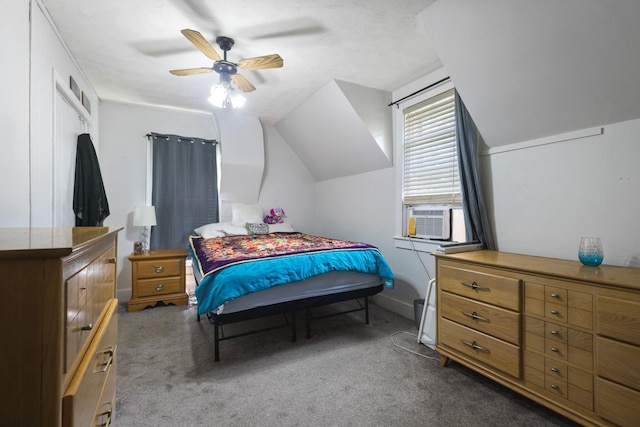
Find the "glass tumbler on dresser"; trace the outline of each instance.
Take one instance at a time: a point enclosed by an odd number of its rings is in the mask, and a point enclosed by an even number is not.
[[[597,266],[601,264],[604,257],[602,244],[600,238],[596,237],[582,237],[579,248],[579,259],[584,265],[591,266]]]

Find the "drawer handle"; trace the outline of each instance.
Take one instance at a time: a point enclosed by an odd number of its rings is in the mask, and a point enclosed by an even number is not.
[[[551,387],[552,389],[557,390],[560,388],[555,384],[552,384]]]
[[[469,317],[474,320],[487,321],[487,322],[489,321],[488,319],[477,315],[476,312],[469,313],[467,312],[462,311],[462,312],[465,316]]]
[[[552,367],[550,370],[555,373],[558,373],[559,371],[559,369],[555,367]]]
[[[164,285],[162,284],[160,284],[155,287],[155,289],[158,293],[159,292],[163,290],[164,290]]]
[[[551,333],[553,335],[558,335],[558,331],[554,330],[552,330]]]
[[[83,331],[91,331],[93,327],[93,325],[94,324],[90,323],[86,325],[81,327],[80,329]]]
[[[550,312],[551,314],[558,315],[558,311],[556,310],[551,310]]]
[[[110,264],[116,264],[116,258],[114,257],[110,258],[106,261]]]
[[[490,288],[483,287],[479,286],[475,281],[470,284],[462,282],[461,283],[462,285],[470,288],[474,290],[490,290]]]
[[[155,268],[155,272],[158,273],[162,273],[164,271],[164,267],[162,266],[155,266],[157,267],[153,267]]]
[[[471,342],[466,341],[462,340],[462,343],[470,347],[474,350],[484,351],[485,352],[489,353],[489,350],[477,345],[475,341]]]
[[[553,292],[550,296],[553,298],[559,298],[559,295],[554,293]]]
[[[105,422],[101,424],[100,423],[100,427],[107,427],[111,425],[112,417],[112,413],[111,404],[109,404],[109,409],[106,411],[98,414],[98,416],[106,416],[107,418]]]
[[[101,368],[98,372],[102,373],[107,371],[112,364],[113,363],[114,353],[115,352],[113,347],[109,347],[109,349],[103,352],[103,355],[106,355],[107,357],[106,361],[103,363]]]
[[[554,347],[553,348],[552,346],[551,351],[554,352],[558,353],[559,351],[559,349]]]

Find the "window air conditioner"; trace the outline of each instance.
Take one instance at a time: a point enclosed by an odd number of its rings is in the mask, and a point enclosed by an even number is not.
[[[445,240],[450,238],[451,228],[451,208],[447,206],[437,206],[426,205],[422,206],[414,206],[409,209],[408,228],[408,235],[411,237]]]

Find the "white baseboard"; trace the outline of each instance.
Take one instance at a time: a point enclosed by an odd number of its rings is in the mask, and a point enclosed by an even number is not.
[[[373,298],[374,303],[406,318],[413,320],[414,318],[414,309],[413,305],[408,303],[391,298],[387,296],[383,293],[376,294]]]

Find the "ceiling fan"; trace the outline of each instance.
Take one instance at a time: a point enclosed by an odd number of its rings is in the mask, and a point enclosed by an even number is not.
[[[213,67],[204,67],[184,69],[171,70],[170,73],[178,76],[184,76],[207,73],[214,71],[220,74],[220,83],[228,89],[231,81],[243,92],[250,92],[256,89],[245,77],[237,73],[238,69],[245,70],[253,70],[275,68],[279,68],[283,66],[283,59],[277,54],[256,57],[240,60],[236,63],[227,60],[227,52],[231,49],[234,44],[234,40],[228,37],[220,36],[216,38],[216,42],[220,48],[224,53],[222,58],[218,53],[204,37],[197,31],[189,29],[184,29],[180,32],[190,41],[206,56],[214,61]]]

